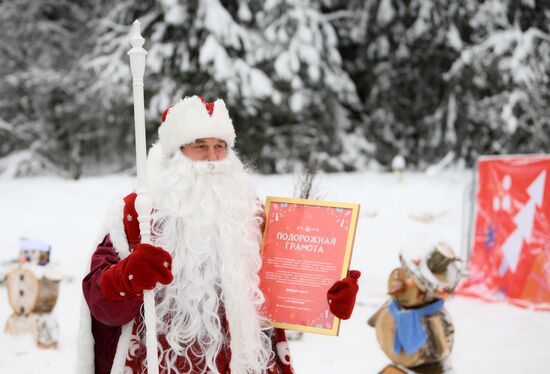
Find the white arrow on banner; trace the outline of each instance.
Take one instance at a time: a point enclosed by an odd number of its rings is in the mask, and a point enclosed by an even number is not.
[[[514,218],[516,228],[512,234],[507,238],[502,247],[504,257],[498,273],[502,276],[509,267],[512,272],[515,272],[517,267],[524,240],[529,242],[531,238],[535,215],[537,207],[541,208],[544,197],[544,190],[546,175],[546,169],[537,176],[537,177],[527,190],[530,198],[527,202]]]

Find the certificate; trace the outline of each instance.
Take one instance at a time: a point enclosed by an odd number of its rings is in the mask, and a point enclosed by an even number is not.
[[[331,335],[338,335],[340,322],[330,311],[327,299],[327,291],[336,281],[345,277],[349,269],[359,209],[359,204],[340,203],[312,200],[272,197],[266,197],[266,223],[262,245],[262,267],[260,271],[260,287],[266,298],[264,314],[273,322],[275,327],[300,331]]]

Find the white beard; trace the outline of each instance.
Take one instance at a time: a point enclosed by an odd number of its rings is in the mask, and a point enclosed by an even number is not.
[[[272,355],[270,339],[266,331],[267,321],[257,313],[265,299],[258,287],[259,279],[257,275],[261,265],[259,246],[261,240],[259,208],[257,198],[242,164],[231,149],[225,160],[213,162],[192,161],[178,152],[171,159],[162,159],[160,165],[162,170],[152,183],[152,194],[156,211],[153,215],[153,243],[172,253],[174,279],[172,283],[157,290],[157,331],[166,337],[170,347],[161,353],[161,361],[169,373],[173,369],[178,356],[187,359],[194,356],[203,361],[204,372],[218,373],[215,360],[226,341],[222,327],[223,309],[229,326],[231,357],[230,371],[237,374],[265,372]]]

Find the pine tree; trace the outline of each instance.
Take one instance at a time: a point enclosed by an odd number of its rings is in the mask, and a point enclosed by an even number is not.
[[[356,136],[350,112],[358,109],[359,103],[354,84],[342,67],[342,59],[338,50],[337,36],[333,27],[324,16],[318,2],[283,0],[266,2],[257,13],[258,28],[262,30],[265,41],[259,51],[263,59],[262,65],[267,74],[273,80],[276,93],[264,111],[264,123],[270,126],[264,133],[272,139],[263,150],[262,156],[272,161],[272,169],[279,171],[290,171],[294,162],[302,163],[309,167],[320,167],[325,170],[340,170],[353,169],[358,158],[364,158],[366,147],[362,136]]]
[[[103,136],[95,140],[95,148],[90,153],[101,172],[133,170],[135,165],[134,119],[133,114],[132,79],[127,52],[130,48],[129,37],[131,25],[136,19],[140,20],[142,30],[146,36],[151,24],[157,20],[160,6],[155,0],[149,0],[136,2],[124,1],[101,0],[93,3],[93,8],[88,26],[89,33],[85,46],[87,53],[82,55],[78,62],[80,70],[90,76],[85,94],[88,105],[93,113],[94,129]],[[151,118],[146,110],[146,123],[149,134],[148,139],[153,138],[154,127]],[[145,95],[147,101],[150,96],[151,83],[147,74],[145,80]]]
[[[359,96],[363,104],[365,132],[371,141],[376,144],[376,157],[382,164],[389,165],[393,157],[399,153],[406,157],[410,164],[420,166],[433,161],[444,154],[447,139],[453,135],[447,132],[444,115],[441,110],[446,86],[444,75],[458,55],[460,48],[457,25],[453,17],[459,7],[458,3],[439,0],[377,0],[368,2],[354,1],[344,4],[335,1],[331,5],[346,16],[342,20],[351,18],[353,22],[340,22],[337,26],[341,41],[341,50],[345,60],[344,67],[356,84]]]
[[[0,77],[0,175],[23,175],[51,172],[77,178],[82,175],[131,168],[135,164],[134,151],[131,76],[127,54],[130,25],[139,18],[149,51],[145,78],[146,118],[149,142],[155,141],[162,111],[181,97],[198,94],[208,99],[225,98],[238,133],[237,148],[263,172],[284,172],[303,169],[338,170],[362,170],[372,157],[387,166],[397,152],[406,157],[409,165],[423,167],[440,160],[463,159],[472,164],[480,154],[548,152],[550,145],[550,33],[549,29],[550,9],[546,0],[458,1],[430,0],[321,0],[165,0],[123,1],[16,0],[0,3]]]
[[[272,82],[258,66],[255,52],[260,41],[260,33],[254,26],[251,11],[245,1],[221,2],[217,0],[177,3],[165,8],[163,21],[154,25],[151,37],[151,56],[158,62],[152,73],[152,79],[161,83],[152,97],[150,104],[151,112],[159,113],[171,103],[182,97],[196,94],[203,95],[208,100],[223,98],[229,109],[238,135],[237,139],[238,147],[249,158],[259,153],[261,147],[256,138],[258,109],[263,101],[269,100],[273,92]]]
[[[254,66],[253,55],[248,51],[258,44],[256,31],[246,26],[251,16],[245,2],[224,6],[219,0],[198,1],[184,1],[142,2],[139,7],[132,3],[124,3],[114,7],[106,15],[108,22],[99,18],[96,36],[98,43],[92,54],[88,56],[89,65],[101,78],[102,87],[98,87],[98,91],[108,91],[102,108],[110,113],[120,111],[119,106],[128,107],[128,102],[120,98],[131,98],[130,72],[125,54],[128,48],[128,27],[134,18],[140,20],[148,51],[145,77],[146,109],[149,141],[154,141],[162,112],[169,106],[185,96],[202,95],[207,100],[213,100],[219,97],[226,101],[241,139],[251,126],[246,120],[256,117],[258,102],[271,95],[271,82],[262,71]],[[258,149],[246,138],[244,149],[251,155]]]
[[[122,47],[116,29],[124,30],[120,22],[129,23],[128,14],[145,19],[143,30],[149,45],[148,62],[145,79],[149,98],[148,113],[155,129],[161,112],[180,97],[196,94],[206,94],[206,99],[223,98],[229,107],[238,133],[238,148],[264,172],[290,171],[295,163],[318,163],[325,169],[340,170],[354,167],[358,160],[343,153],[342,143],[350,129],[347,117],[347,107],[357,106],[358,102],[353,84],[341,67],[341,60],[336,47],[336,36],[331,26],[323,17],[316,3],[287,1],[265,3],[259,2],[209,0],[205,1],[168,1],[143,7],[139,15],[135,8],[119,7],[109,12],[110,28],[99,33],[99,45],[90,59],[98,74],[107,74],[113,82],[111,86],[118,97],[127,93],[114,87],[122,84],[128,67],[122,67]],[[103,59],[102,54],[107,51],[111,57]]]
[[[421,167],[451,157],[460,160],[465,160],[471,165],[478,155],[490,153],[520,153],[547,152],[549,143],[548,108],[548,52],[548,23],[550,8],[545,1],[492,1],[462,0],[450,2],[434,0],[403,1],[399,0],[354,1],[326,0],[327,9],[335,15],[333,24],[338,32],[345,69],[356,84],[359,96],[364,105],[365,133],[376,146],[375,152],[379,161],[387,165],[395,153],[401,153],[414,165]]]
[[[78,25],[82,23],[85,17],[84,6],[78,2],[59,0],[44,2],[38,2],[27,0],[18,0],[0,3],[0,32],[2,36],[0,60],[0,71],[4,81],[0,88],[0,134],[4,140],[0,149],[0,157],[11,153],[11,158],[1,168],[0,172],[5,172],[9,165],[9,174],[14,175],[34,174],[49,171],[78,178],[82,170],[82,145],[89,129],[80,121],[77,106],[70,105],[82,87],[80,78],[72,63],[77,58],[80,32]]]
[[[484,154],[550,152],[550,109],[548,105],[550,97],[550,37],[548,23],[550,16],[550,8],[544,6],[544,1],[505,1],[498,4],[491,2],[470,4],[473,13],[469,23],[471,30],[471,42],[465,47],[447,75],[449,82],[450,113],[457,136],[456,153],[470,162]]]

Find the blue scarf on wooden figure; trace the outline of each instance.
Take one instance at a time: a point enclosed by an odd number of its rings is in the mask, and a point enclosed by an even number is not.
[[[427,316],[437,313],[443,306],[444,300],[441,299],[418,309],[401,309],[396,300],[392,300],[389,306],[389,310],[396,323],[396,327],[394,343],[394,352],[399,355],[402,349],[409,355],[412,355],[420,349],[425,343],[428,337],[421,324],[420,317]]]

